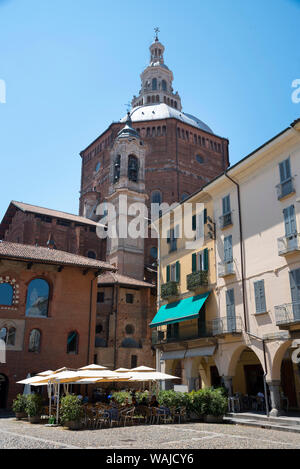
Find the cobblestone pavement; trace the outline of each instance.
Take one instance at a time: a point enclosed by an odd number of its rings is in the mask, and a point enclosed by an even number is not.
[[[75,431],[66,430],[61,427],[46,427],[42,425],[33,425],[25,421],[17,421],[13,418],[0,418],[0,449],[20,448],[29,449],[35,448],[40,449],[140,449],[259,449],[265,448],[282,449],[300,449],[300,434],[225,424],[188,423],[184,424],[123,427],[119,428]]]

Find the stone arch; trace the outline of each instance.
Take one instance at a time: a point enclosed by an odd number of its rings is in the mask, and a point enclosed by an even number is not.
[[[281,378],[281,367],[283,358],[286,352],[289,348],[293,342],[290,340],[281,344],[278,348],[276,352],[272,361],[271,371],[270,369],[269,371],[271,374],[271,379],[274,380],[280,380]]]

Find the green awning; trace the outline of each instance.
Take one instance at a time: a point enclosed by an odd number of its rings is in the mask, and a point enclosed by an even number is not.
[[[172,303],[166,304],[159,309],[156,315],[152,321],[150,325],[151,328],[156,327],[163,325],[171,324],[195,318],[197,318],[202,307],[209,296],[210,292],[204,294],[191,297],[177,301]]]

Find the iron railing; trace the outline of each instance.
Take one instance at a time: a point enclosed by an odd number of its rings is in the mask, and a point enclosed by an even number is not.
[[[277,196],[279,200],[287,195],[291,193],[294,193],[295,191],[293,180],[292,176],[291,178],[287,179],[287,180],[280,183],[276,186],[277,194]]]
[[[228,334],[231,334],[242,333],[242,321],[240,317],[233,316],[231,317],[225,317],[217,318],[212,321],[212,332],[213,336]]]
[[[235,273],[234,264],[233,260],[229,261],[218,262],[218,276],[220,277],[224,277],[228,275],[232,275]]]
[[[189,333],[180,333],[180,330],[177,336],[168,336],[167,331],[158,331],[156,330],[152,332],[152,345],[157,345],[161,344],[174,343],[182,341],[186,341],[199,339],[204,338],[213,337],[212,322],[208,321],[197,330],[193,331]]]
[[[274,311],[275,311],[275,315],[276,325],[280,326],[281,325],[286,325],[295,323],[300,322],[300,302],[294,302],[292,303],[291,303],[275,306]]]
[[[285,254],[300,250],[300,245],[299,240],[300,234],[296,233],[291,235],[282,237],[277,239],[278,249],[278,255],[285,255]]]
[[[208,284],[208,271],[198,271],[187,275],[187,289],[191,291],[195,289],[200,286],[207,286]]]
[[[232,225],[232,212],[229,212],[229,213],[221,215],[219,218],[219,221],[220,229],[222,229],[228,226]]]
[[[164,299],[178,295],[178,283],[174,281],[170,281],[166,283],[161,285],[161,297]]]

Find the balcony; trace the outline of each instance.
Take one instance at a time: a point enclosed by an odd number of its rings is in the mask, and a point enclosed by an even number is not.
[[[300,245],[299,240],[300,234],[296,233],[289,236],[285,236],[277,239],[278,249],[278,254],[279,256],[283,256],[290,253],[295,252],[300,250]]]
[[[197,271],[199,272],[194,272],[188,275],[187,276],[187,289],[191,291],[195,290],[199,287],[208,285],[208,271]]]
[[[242,322],[240,317],[234,317],[236,316],[232,317],[225,317],[214,319],[212,322],[212,335],[215,336],[222,336],[228,334],[241,334],[242,332]]]
[[[219,221],[220,229],[223,229],[231,225],[232,225],[232,212],[230,212],[228,213],[223,215],[219,217]]]
[[[172,297],[177,296],[179,292],[178,289],[178,283],[174,281],[170,281],[161,285],[161,298],[166,299]]]
[[[152,345],[157,345],[187,341],[200,339],[205,338],[213,337],[212,326],[211,322],[207,322],[201,327],[193,333],[185,334],[180,334],[180,333],[176,336],[167,336],[167,331],[152,331]]]
[[[234,263],[232,259],[231,261],[229,261],[219,262],[218,267],[218,277],[224,277],[235,274]]]
[[[293,179],[292,177],[286,180],[287,181],[282,182],[276,186],[278,200],[279,200],[290,194],[294,193],[295,191]]]
[[[285,304],[277,306],[274,307],[275,315],[276,325],[280,327],[281,326],[287,326],[295,324],[300,324],[300,302],[292,302],[294,303]]]

